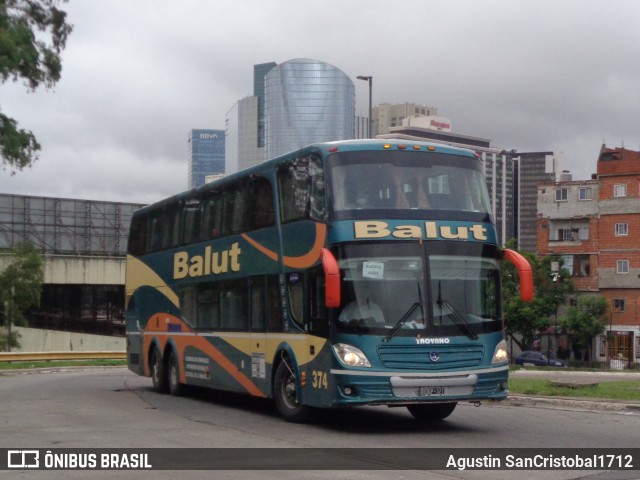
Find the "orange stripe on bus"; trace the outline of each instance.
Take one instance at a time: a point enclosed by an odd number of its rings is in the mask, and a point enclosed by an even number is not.
[[[190,333],[190,329],[180,318],[166,314],[157,314],[150,318],[145,329],[145,333],[153,334],[156,333],[169,334],[158,336],[159,346],[163,352],[169,337],[173,340],[179,350],[178,357],[181,361],[180,369],[180,379],[181,383],[186,383],[186,375],[184,362],[182,360],[185,348],[191,346],[200,349],[203,353],[207,355],[251,394],[260,397],[265,397],[265,395],[249,378],[240,371],[236,365],[225,356],[213,345],[205,338],[195,335],[179,335],[171,336],[168,330],[168,325],[181,325],[181,332]],[[146,351],[148,352],[151,344],[151,335],[145,335],[143,342]],[[149,367],[145,361],[144,369],[146,374],[150,374]]]
[[[274,261],[278,261],[279,257],[277,253],[270,250],[260,244],[254,240],[246,234],[240,235],[249,243],[255,248]]]
[[[318,261],[325,243],[326,237],[326,224],[316,223],[315,226],[316,231],[314,244],[310,250],[305,255],[294,257],[285,255],[283,258],[283,264],[288,267],[295,268],[308,268]],[[255,248],[274,261],[278,261],[279,257],[278,253],[267,248],[257,242],[246,234],[242,234],[242,237]]]
[[[181,350],[188,346],[197,348],[207,355],[231,376],[251,394],[260,397],[265,397],[264,393],[245,375],[239,371],[237,366],[221,353],[219,350],[203,337],[195,336],[193,337],[190,336],[186,337],[175,337],[174,340]],[[181,367],[180,372],[181,382],[186,383],[185,369]]]

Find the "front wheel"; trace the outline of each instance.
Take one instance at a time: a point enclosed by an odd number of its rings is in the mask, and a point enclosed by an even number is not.
[[[310,419],[312,411],[311,407],[302,405],[298,401],[296,376],[292,366],[288,362],[288,360],[283,360],[278,366],[275,373],[273,394],[277,410],[286,421],[297,423],[304,423]]]
[[[444,403],[422,404],[408,405],[407,408],[410,413],[418,420],[422,422],[436,422],[447,418],[454,410],[457,404],[456,401],[452,403]]]

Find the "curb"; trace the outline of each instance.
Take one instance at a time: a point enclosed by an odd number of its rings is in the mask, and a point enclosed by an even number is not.
[[[592,400],[564,397],[551,397],[518,395],[511,395],[502,403],[509,406],[521,406],[547,408],[611,412],[617,412],[633,414],[640,414],[640,403],[631,403],[606,400]]]
[[[101,369],[114,369],[127,367],[123,365],[95,365],[97,366],[82,365],[74,366],[70,365],[68,366],[61,366],[41,367],[31,368],[9,369],[4,370],[0,369],[0,376],[13,376],[35,374],[45,374],[61,372],[78,371]]]

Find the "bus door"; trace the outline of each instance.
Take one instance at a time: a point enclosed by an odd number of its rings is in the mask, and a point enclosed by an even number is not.
[[[328,337],[329,328],[327,315],[328,315],[325,299],[325,285],[326,279],[324,270],[319,266],[309,271],[307,275],[307,298],[305,302],[309,309],[306,322],[306,329],[309,334],[314,337],[318,337],[324,340]],[[314,352],[310,351],[311,355]]]
[[[331,365],[330,356],[321,354],[323,349],[328,347],[326,339],[328,330],[326,316],[324,312],[324,274],[321,266],[305,272],[291,272],[285,275],[290,317],[291,321],[288,328],[293,335],[287,336],[287,342],[293,350],[300,377],[300,385],[303,389],[302,394],[304,403],[311,404],[324,401],[324,396],[329,390],[328,382]]]
[[[305,330],[307,331],[309,360],[310,367],[307,376],[307,382],[314,393],[314,400],[320,404],[327,404],[331,402],[331,379],[330,372],[332,364],[331,360],[332,356],[327,354],[331,346],[327,343],[329,329],[327,308],[325,302],[325,274],[321,266],[307,271],[306,286],[306,298],[305,304],[308,309],[305,320]]]

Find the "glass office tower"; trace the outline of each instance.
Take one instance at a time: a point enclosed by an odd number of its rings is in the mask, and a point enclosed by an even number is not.
[[[257,112],[258,126],[257,124],[258,132],[257,130],[258,136],[257,147],[260,148],[264,147],[265,109],[265,78],[269,71],[276,67],[278,63],[272,62],[254,65],[254,91],[253,95],[257,98]]]
[[[354,138],[355,118],[355,87],[351,79],[344,73],[332,65],[309,59],[294,59],[273,67],[265,77],[265,158],[269,159],[316,142],[350,139]]]
[[[194,188],[205,184],[205,176],[225,173],[225,134],[224,130],[193,129],[189,133],[188,140],[189,170],[188,174],[189,178],[188,184],[189,188]]]

